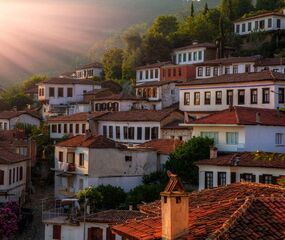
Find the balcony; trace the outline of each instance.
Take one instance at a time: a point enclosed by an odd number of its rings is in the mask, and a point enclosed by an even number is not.
[[[76,170],[75,164],[74,163],[70,163],[62,162],[58,161],[58,170],[65,172],[75,172]]]

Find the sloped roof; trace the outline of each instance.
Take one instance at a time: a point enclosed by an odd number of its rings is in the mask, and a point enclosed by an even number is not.
[[[176,80],[168,81],[164,80],[162,81],[151,81],[140,83],[138,83],[135,87],[135,88],[148,87],[156,87],[170,84],[175,83],[180,83],[184,81],[180,80]]]
[[[215,66],[224,65],[228,65],[236,63],[247,63],[251,62],[255,63],[260,57],[256,56],[249,56],[247,57],[232,57],[216,59],[212,60],[204,61],[205,62],[194,64],[197,66]]]
[[[247,152],[244,152],[240,153],[236,153],[223,155],[216,157],[218,158],[202,160],[195,162],[196,165],[204,165],[225,166],[230,166],[251,167],[272,168],[276,168],[285,169],[285,160],[282,159],[279,155],[280,154],[266,153],[273,157],[273,159],[271,160],[262,158],[262,154],[260,158],[254,153]]]
[[[285,17],[285,15],[280,12],[262,12],[264,13],[257,14],[250,16],[246,17],[242,17],[239,19],[234,22],[236,23],[246,21],[252,19],[254,19],[264,17],[272,16]]]
[[[28,160],[29,158],[30,157],[25,157],[15,153],[8,151],[7,148],[4,148],[0,147],[0,164],[12,164]]]
[[[272,66],[285,65],[285,59],[283,58],[265,58],[261,59],[262,60],[256,62],[255,66]]]
[[[229,108],[225,110],[209,115],[193,121],[188,124],[192,126],[201,125],[223,124],[236,125],[255,125],[278,126],[285,126],[285,112],[279,111],[274,109],[254,108],[248,107],[234,106],[233,108]],[[259,119],[257,119],[257,115],[259,115]]]
[[[10,119],[15,118],[21,115],[26,114],[36,118],[40,119],[40,117],[36,112],[32,111],[12,111],[14,110],[8,111],[9,110],[0,112],[0,119],[5,119],[9,120]]]
[[[155,68],[159,68],[172,62],[168,61],[164,61],[166,62],[159,62],[151,64],[149,64],[142,66],[137,67],[136,70],[144,69]]]
[[[94,112],[90,113],[86,112],[79,112],[81,113],[72,114],[74,115],[60,116],[48,119],[48,123],[61,122],[65,122],[86,121],[89,119],[93,119],[97,117],[103,116],[107,112]]]
[[[195,192],[189,194],[189,228],[186,234],[178,238],[182,240],[211,239],[252,239],[252,236],[259,236],[259,239],[271,239],[265,237],[272,236],[282,236],[284,239],[285,223],[285,209],[283,204],[285,202],[284,197],[285,191],[277,186],[253,183],[247,183],[243,182],[222,187]],[[114,232],[131,239],[142,239],[146,240],[155,239],[161,239],[161,233],[162,229],[161,222],[161,202],[157,201],[152,203],[141,206],[140,210],[147,214],[153,214],[157,217],[146,217],[141,220],[131,220],[125,223],[117,225],[112,228]],[[239,235],[242,238],[217,238],[220,236],[228,236],[225,234],[232,234],[231,236]],[[245,225],[238,225],[235,220],[242,221]],[[247,219],[251,219],[249,224],[250,228],[246,226]],[[268,204],[259,204],[259,198],[261,202],[268,202]],[[266,216],[264,213],[272,212],[272,214]],[[259,209],[259,211],[252,211],[252,209]],[[268,216],[274,216],[273,220]],[[279,207],[278,201],[282,203]],[[275,202],[276,198],[281,198]],[[238,232],[234,232],[237,228]],[[281,239],[279,238],[271,238],[274,239]]]
[[[168,155],[175,151],[175,150],[178,146],[182,144],[182,141],[177,140],[173,139],[155,139],[136,146],[139,148],[149,148],[157,151],[158,153]]]
[[[96,84],[95,81],[88,79],[83,79],[67,78],[54,77],[43,81],[40,83],[38,84],[70,84],[89,85],[94,85]]]
[[[101,136],[91,136],[87,138],[86,139],[85,135],[79,135],[70,138],[66,140],[61,141],[56,144],[56,146],[63,147],[84,147],[88,148],[107,149],[112,148],[123,149],[127,149],[127,147],[123,145],[105,137],[100,135]]]
[[[90,63],[83,66],[77,69],[77,70],[81,70],[91,68],[103,68],[103,65],[99,62],[92,62],[94,63]]]
[[[184,86],[191,86],[209,84],[216,84],[237,83],[247,82],[266,81],[274,81],[272,82],[281,81],[285,81],[285,74],[268,70],[264,70],[266,71],[258,72],[243,73],[237,74],[226,74],[215,77],[205,79],[201,79],[191,80],[192,81],[177,84],[177,86],[183,87]]]
[[[107,96],[100,96],[95,98],[95,100],[119,100],[117,101],[122,100],[120,101],[125,100],[133,100],[138,101],[136,100],[140,100],[142,99],[136,96],[133,96],[123,92],[121,92],[121,93],[109,95]]]

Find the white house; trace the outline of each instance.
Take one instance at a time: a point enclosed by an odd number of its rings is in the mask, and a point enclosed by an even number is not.
[[[70,104],[78,103],[83,101],[83,97],[84,93],[91,91],[95,89],[100,89],[102,85],[98,84],[96,85],[94,81],[89,79],[82,79],[60,78],[52,78],[42,82],[38,84],[38,99],[43,105],[43,116],[44,118],[52,116],[56,116],[61,114],[66,114],[68,108]]]
[[[5,148],[0,147],[0,203],[13,201],[15,202],[22,203],[25,198],[27,173],[28,163],[30,160],[29,156],[22,156],[15,153],[9,151]]]
[[[146,215],[138,211],[126,210],[108,210],[92,214],[88,214],[85,219],[85,222],[83,216],[76,218],[76,224],[66,217],[68,216],[62,216],[51,218],[44,219],[43,222],[45,225],[45,240],[63,239],[74,240],[84,239],[85,240],[123,240],[123,238],[111,232],[111,226],[121,223],[125,222],[132,219],[139,218]],[[85,230],[85,239],[83,238],[84,234]]]
[[[170,63],[171,62],[157,62],[159,63],[151,64],[150,64],[136,68],[136,80],[137,84],[152,81],[160,81],[161,77],[161,67],[166,65]]]
[[[0,130],[10,130],[15,128],[16,124],[21,123],[21,124],[32,125],[38,127],[40,126],[40,121],[41,123],[40,117],[35,113],[31,111],[22,111],[13,110],[9,111],[4,111],[0,112]]]
[[[119,142],[126,144],[139,144],[154,139],[158,139],[162,137],[161,132],[161,128],[171,122],[175,120],[182,120],[183,116],[181,112],[177,111],[178,110],[175,107],[171,108],[167,108],[163,110],[135,110],[124,112],[113,112],[109,113],[97,118],[98,122],[98,130],[99,134]]]
[[[247,17],[242,18],[234,22],[234,29],[235,33],[242,36],[247,35],[254,32],[267,32],[272,31],[281,30],[285,29],[285,18],[284,11],[282,12],[271,12],[263,13]]]
[[[89,64],[81,67],[77,69],[76,70],[76,78],[79,79],[90,79],[95,77],[102,78],[103,74],[103,68],[102,64],[98,62],[94,62],[94,63]]]
[[[266,70],[268,71],[223,75],[211,78],[194,80],[190,82],[178,84],[180,99],[180,110],[186,112],[220,111],[226,109],[230,105],[250,107],[277,109],[278,107],[282,108],[285,102],[284,92],[285,86],[285,74],[280,73]]]
[[[259,61],[255,64],[256,71],[259,72],[265,70],[270,70],[274,72],[276,72],[285,73],[285,59],[281,57],[282,58],[264,58]]]
[[[247,152],[241,152],[218,156],[217,153],[213,154],[211,159],[201,160],[195,163],[199,168],[199,190],[218,187],[242,181],[251,182],[263,183],[268,184],[277,184],[277,179],[280,177],[285,175],[285,164],[284,160],[281,160],[280,157],[276,156],[271,160],[265,157],[262,157],[262,154]]]
[[[49,128],[50,138],[55,139],[60,139],[64,137],[65,136],[74,136],[84,134],[87,130],[91,130],[92,133],[97,134],[97,126],[94,120],[94,118],[102,116],[107,113],[101,112],[83,112],[79,113],[67,116],[60,116],[48,119],[47,123]]]
[[[220,151],[227,152],[242,152],[247,151],[252,152],[257,151],[276,152],[281,153],[285,152],[285,113],[272,109],[252,108],[236,106],[238,107],[231,107],[225,110],[184,124],[184,125],[193,127],[192,136],[199,136],[213,138],[216,146]]]
[[[127,191],[141,184],[143,175],[152,173],[157,171],[158,164],[157,159],[157,154],[154,150],[144,149],[129,149],[125,146],[102,136],[94,136],[87,134],[73,137],[67,140],[57,143],[55,149],[55,196],[58,198],[72,197],[79,191],[89,186],[108,185],[118,186]]]

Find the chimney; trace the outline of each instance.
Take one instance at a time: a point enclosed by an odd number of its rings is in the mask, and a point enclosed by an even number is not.
[[[216,159],[218,155],[218,149],[215,147],[211,147],[210,150],[210,159]]]
[[[256,114],[256,123],[261,123],[261,115],[258,111]]]
[[[186,233],[189,227],[189,194],[185,190],[180,180],[177,175],[173,174],[169,171],[167,173],[170,179],[165,189],[161,194],[161,206],[162,228],[162,239],[169,240],[173,240],[182,235]]]

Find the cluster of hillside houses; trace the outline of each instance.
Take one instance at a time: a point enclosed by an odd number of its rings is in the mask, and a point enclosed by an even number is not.
[[[267,239],[282,239],[284,232],[285,210],[284,192],[279,187],[265,184],[276,184],[278,178],[285,175],[285,162],[279,159],[256,161],[253,153],[260,151],[271,153],[283,153],[285,149],[285,112],[282,111],[285,103],[285,58],[265,58],[261,56],[233,57],[234,48],[225,48],[225,58],[218,58],[219,47],[211,43],[192,43],[194,44],[173,50],[170,55],[172,60],[139,67],[136,71],[136,82],[133,95],[122,92],[119,85],[111,81],[95,81],[91,78],[102,76],[103,68],[99,63],[90,64],[72,73],[67,73],[41,82],[36,89],[26,92],[40,102],[42,107],[39,116],[30,110],[20,112],[16,110],[0,112],[0,201],[23,201],[25,191],[30,184],[30,170],[35,161],[35,147],[32,141],[14,129],[17,123],[31,124],[39,127],[41,119],[45,123],[55,144],[54,174],[55,178],[55,197],[59,199],[73,198],[78,191],[93,185],[109,185],[118,186],[128,191],[141,184],[143,176],[162,169],[170,154],[182,143],[196,136],[213,138],[215,145],[211,150],[209,159],[202,160],[196,163],[199,170],[199,192],[188,194],[176,175],[170,173],[170,182],[162,194],[162,200],[154,203],[142,205],[140,211],[128,210],[112,210],[96,213],[80,219],[74,224],[62,216],[44,218],[45,228],[45,239],[82,239],[83,231],[86,240],[101,239],[241,239],[252,234],[257,234],[255,239],[273,236]],[[285,15],[280,13],[266,13],[240,20],[235,23],[235,33],[243,36],[254,30],[273,31],[285,28]],[[254,231],[261,222],[277,226],[274,231],[268,227],[266,236]],[[248,225],[248,229],[243,231],[239,229],[238,223]],[[271,212],[270,220],[262,212]],[[280,214],[277,220],[274,210]],[[247,221],[253,217],[255,221]]]

